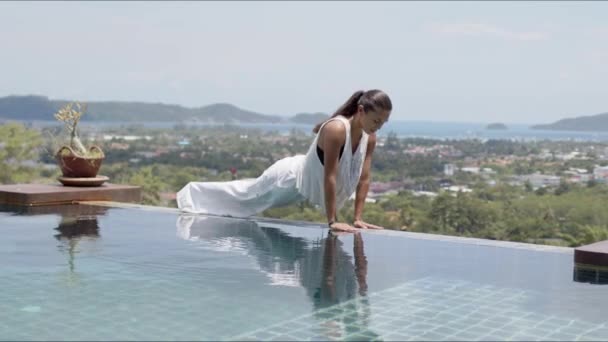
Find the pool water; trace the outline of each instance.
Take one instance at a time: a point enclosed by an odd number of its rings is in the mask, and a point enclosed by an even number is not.
[[[573,281],[573,250],[565,248],[538,247],[504,243],[486,244],[478,240],[450,239],[413,233],[379,232],[334,235],[318,225],[265,219],[249,220],[180,214],[175,212],[153,210],[75,206],[69,209],[34,214],[13,208],[0,207],[0,340],[409,340],[608,340],[608,286]]]

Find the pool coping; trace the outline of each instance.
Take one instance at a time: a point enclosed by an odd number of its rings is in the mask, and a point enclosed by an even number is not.
[[[410,232],[385,229],[386,230],[361,230],[362,233],[404,237],[422,240],[428,240],[450,242],[481,246],[518,249],[557,253],[574,254],[575,248],[569,247],[546,245],[527,243],[466,237],[445,235],[417,232]],[[323,229],[329,229],[324,225],[316,222],[298,221],[294,221],[264,217],[253,216],[248,218],[223,216],[218,215],[187,213],[174,208],[128,203],[121,202],[101,201],[84,201],[76,203],[83,205],[89,205],[129,209],[137,209],[188,215],[197,215],[215,217],[219,217],[229,219],[262,222],[269,227],[282,228],[287,226],[292,222],[291,226],[310,227],[317,227]]]

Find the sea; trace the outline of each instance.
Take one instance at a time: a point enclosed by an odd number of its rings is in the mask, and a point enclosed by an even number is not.
[[[608,141],[608,132],[592,132],[570,131],[542,130],[531,129],[529,125],[523,124],[507,124],[508,129],[502,130],[496,130],[486,129],[486,123],[444,122],[422,121],[409,121],[391,120],[378,132],[378,136],[387,136],[392,133],[401,138],[421,138],[445,140],[461,140],[465,139],[492,140],[531,141],[553,140],[566,141],[592,141],[601,142]],[[202,127],[227,126],[259,130],[265,132],[272,132],[287,135],[295,129],[310,134],[314,125],[310,124],[282,123],[275,124],[259,123],[217,124],[188,122],[187,127]],[[172,122],[90,122],[82,121],[81,129],[89,131],[101,131],[112,128],[142,127],[160,129],[171,129],[187,123]],[[21,121],[29,127],[39,127],[56,126],[61,124],[54,121]]]

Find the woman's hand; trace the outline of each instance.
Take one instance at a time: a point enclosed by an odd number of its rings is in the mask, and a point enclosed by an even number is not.
[[[330,229],[333,231],[342,232],[356,232],[359,230],[346,223],[336,222],[335,222],[330,225]]]
[[[357,228],[368,229],[384,229],[383,227],[379,226],[364,222],[363,220],[355,220],[353,225]]]

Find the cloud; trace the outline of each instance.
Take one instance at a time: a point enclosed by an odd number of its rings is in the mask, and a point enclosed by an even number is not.
[[[443,35],[462,36],[485,37],[492,37],[509,40],[524,41],[538,41],[548,39],[548,33],[536,31],[530,31],[518,32],[486,24],[472,23],[465,23],[463,24],[432,24],[427,28],[433,33]]]

